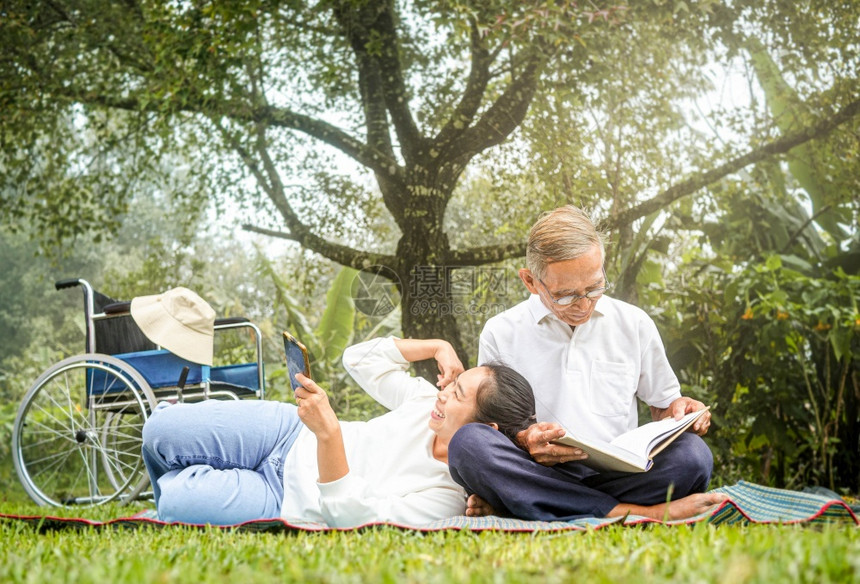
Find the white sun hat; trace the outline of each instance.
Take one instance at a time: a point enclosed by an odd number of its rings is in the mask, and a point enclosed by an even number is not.
[[[193,291],[183,287],[177,287],[160,294],[133,298],[131,305],[131,316],[149,340],[182,358],[192,362],[211,366],[213,359],[213,345],[215,312],[209,304]]]

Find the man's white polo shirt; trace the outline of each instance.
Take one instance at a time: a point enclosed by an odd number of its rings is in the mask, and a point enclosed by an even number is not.
[[[574,330],[554,315],[541,301],[539,295],[531,295],[529,299],[488,320],[480,336],[478,363],[499,361],[515,369],[527,378],[534,389],[538,421],[558,422],[579,436],[600,438],[607,441],[638,426],[637,397],[648,405],[664,408],[681,395],[679,382],[668,362],[662,341],[652,319],[640,308],[604,295],[598,300],[591,318]]]

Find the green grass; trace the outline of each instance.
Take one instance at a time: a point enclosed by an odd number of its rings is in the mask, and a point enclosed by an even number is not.
[[[25,522],[0,521],[0,583],[32,582],[122,583],[319,581],[324,582],[690,582],[713,582],[730,584],[787,582],[834,583],[860,582],[860,528],[849,526],[747,526],[615,527],[582,533],[553,533],[531,534],[453,532],[422,533],[385,528],[354,532],[260,534],[208,529],[165,528],[60,530],[41,534]],[[77,516],[101,520],[133,514],[134,509],[112,506],[93,509],[45,509],[26,504],[0,503],[0,513]]]

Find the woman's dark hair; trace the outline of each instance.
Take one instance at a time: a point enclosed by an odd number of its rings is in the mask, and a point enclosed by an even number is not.
[[[500,431],[516,443],[516,434],[536,422],[535,411],[535,398],[529,382],[520,374],[511,368],[497,361],[482,365],[491,372],[480,384],[477,391],[475,422],[488,424],[495,423]]]

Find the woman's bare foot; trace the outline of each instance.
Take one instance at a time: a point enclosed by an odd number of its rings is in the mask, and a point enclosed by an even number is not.
[[[623,516],[629,514],[642,516],[660,520],[669,520],[686,519],[705,512],[727,500],[729,496],[719,493],[699,493],[669,502],[650,506],[645,506],[621,503],[611,510],[607,516],[612,517]]]

